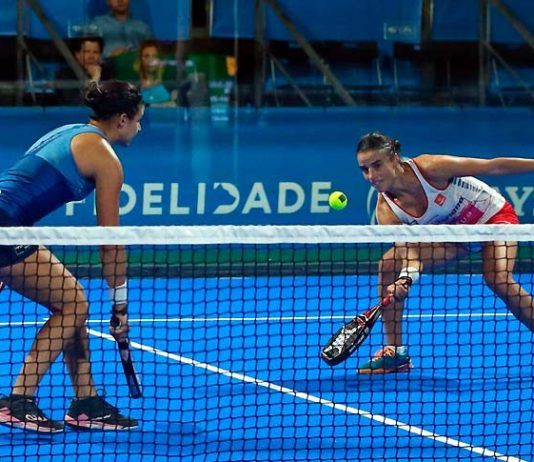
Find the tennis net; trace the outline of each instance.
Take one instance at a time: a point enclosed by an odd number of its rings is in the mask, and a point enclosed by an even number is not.
[[[80,228],[0,228],[0,245],[42,244],[47,246],[83,284],[89,304],[88,328],[92,370],[96,387],[109,403],[139,422],[138,428],[128,431],[76,432],[71,429],[45,436],[12,428],[0,428],[0,455],[4,458],[46,460],[61,456],[77,456],[77,460],[240,460],[468,460],[482,458],[513,461],[533,460],[534,345],[530,328],[534,320],[526,315],[534,287],[534,225],[445,226],[239,226]],[[386,344],[381,321],[347,360],[332,368],[320,359],[320,351],[334,332],[353,317],[378,303],[378,272],[387,270],[390,258],[400,260],[408,249],[425,252],[427,261],[418,281],[412,286],[396,329],[402,327],[404,347],[392,361],[414,365],[396,373],[366,373],[365,364]],[[38,331],[52,314],[20,294],[9,285],[0,294],[0,324],[3,340],[0,344],[0,391],[8,395]],[[131,352],[143,389],[143,398],[131,400],[115,342],[108,329],[111,308],[99,258],[100,245],[125,245],[128,253],[128,308]],[[58,358],[36,388],[39,406],[47,416],[62,422],[74,396],[66,369]],[[503,297],[523,306],[522,322],[507,308]],[[513,270],[513,279],[525,289],[514,298],[515,289],[507,272]],[[444,243],[449,258],[443,258]]]

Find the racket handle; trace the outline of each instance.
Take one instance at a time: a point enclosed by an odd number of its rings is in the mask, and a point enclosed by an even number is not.
[[[117,341],[119,353],[125,374],[126,379],[128,386],[130,396],[135,399],[142,397],[142,392],[140,383],[132,361],[129,340],[126,338]]]
[[[117,340],[118,348],[120,350],[128,350],[129,348],[129,342],[128,338],[122,338],[119,340]]]
[[[387,297],[383,297],[381,302],[381,306],[387,306],[392,302],[394,298],[391,296],[385,296]]]
[[[129,340],[126,338],[118,340],[117,341],[117,345],[120,357],[123,363],[123,365],[129,361],[131,360],[130,355]]]

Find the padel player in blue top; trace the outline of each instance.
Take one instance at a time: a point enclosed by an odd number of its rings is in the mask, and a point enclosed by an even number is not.
[[[357,148],[357,160],[364,177],[378,192],[376,215],[378,223],[387,225],[408,224],[518,224],[519,220],[513,208],[502,195],[485,183],[472,176],[476,175],[501,175],[534,172],[534,160],[525,158],[502,158],[484,159],[439,155],[422,155],[407,160],[400,157],[400,142],[380,133],[369,133],[361,139]],[[406,371],[413,366],[403,341],[401,325],[403,302],[407,295],[411,284],[417,280],[421,271],[426,271],[466,254],[469,250],[466,246],[450,243],[434,244],[397,244],[383,256],[380,263],[379,288],[382,297],[394,298],[394,302],[384,307],[383,320],[387,344],[369,361],[359,367],[359,372],[364,374]],[[512,273],[517,253],[516,242],[485,242],[482,247],[483,273],[486,284],[502,300],[517,319],[534,332],[534,301],[532,296],[515,281]]]
[[[97,223],[101,226],[117,226],[119,222],[119,199],[123,178],[121,163],[110,143],[128,145],[140,130],[140,121],[144,112],[144,104],[137,88],[130,83],[117,81],[108,81],[102,83],[90,82],[85,90],[84,102],[92,111],[89,124],[76,124],[59,127],[40,138],[13,167],[0,174],[0,226],[30,226],[54,210],[68,202],[85,198],[91,191],[96,190]],[[35,398],[36,389],[53,362],[62,353],[73,383],[75,397],[65,417],[65,423],[79,429],[124,430],[135,428],[138,421],[120,414],[117,409],[98,396],[90,369],[87,328],[88,304],[82,285],[49,250],[42,246],[19,245],[15,246],[0,246],[0,280],[24,296],[48,308],[52,315],[39,331],[9,395],[0,398],[0,423],[23,429],[49,433],[63,431],[63,423],[49,419],[38,407]],[[114,313],[121,323],[110,330],[116,338],[126,335],[128,328],[126,312],[126,261],[124,248],[120,246],[102,246],[100,251],[104,277],[108,283]]]

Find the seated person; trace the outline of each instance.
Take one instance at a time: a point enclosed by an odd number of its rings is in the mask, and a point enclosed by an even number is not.
[[[96,81],[105,80],[109,80],[114,78],[114,71],[112,65],[102,61],[103,40],[99,37],[83,37],[72,40],[72,51],[75,58],[85,72],[87,79]],[[81,90],[85,83],[79,81],[75,73],[70,66],[65,66],[56,73],[56,92],[59,104],[83,104]]]
[[[139,85],[143,99],[146,103],[155,106],[176,106],[177,90],[168,88],[163,82],[165,66],[160,57],[160,50],[157,41],[149,40],[142,43],[139,52],[139,57],[134,66],[139,75]]]
[[[141,20],[133,19],[130,14],[129,5],[129,0],[107,0],[110,10],[108,14],[97,16],[89,23],[90,27],[96,27],[103,39],[105,44],[103,55],[106,58],[113,57],[131,51],[138,50],[140,45],[143,41],[151,38],[153,34],[149,26]]]

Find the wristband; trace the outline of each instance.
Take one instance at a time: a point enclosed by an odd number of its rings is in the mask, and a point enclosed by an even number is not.
[[[127,303],[127,282],[126,280],[122,285],[111,288],[108,289],[108,293],[110,299],[114,305],[119,304],[123,304]]]
[[[402,269],[401,270],[399,274],[398,279],[407,279],[411,281],[410,285],[414,283],[419,279],[420,275],[419,271],[417,268],[413,267],[406,267]]]

